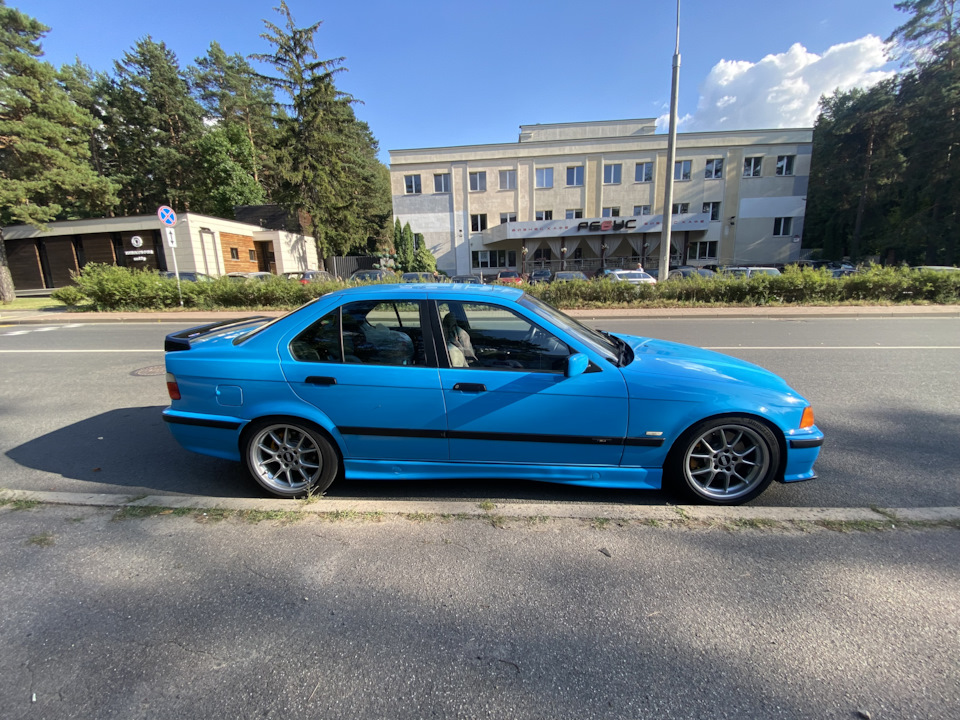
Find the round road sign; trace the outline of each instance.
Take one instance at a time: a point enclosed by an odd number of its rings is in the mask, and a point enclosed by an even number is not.
[[[177,221],[177,216],[174,210],[168,206],[162,206],[158,209],[157,214],[160,220],[165,226],[172,227],[176,225]]]

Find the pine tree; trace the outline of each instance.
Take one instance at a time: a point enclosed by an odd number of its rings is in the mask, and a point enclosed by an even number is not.
[[[320,60],[314,44],[314,36],[321,23],[298,29],[285,0],[281,0],[278,10],[284,21],[284,28],[264,20],[267,31],[261,36],[273,46],[273,53],[253,55],[255,59],[272,64],[277,75],[262,78],[289,101],[278,107],[279,138],[275,157],[278,186],[273,197],[294,214],[308,217],[321,259],[330,253],[343,254],[353,249],[366,246],[373,227],[379,222],[381,235],[388,214],[381,211],[379,221],[371,215],[370,197],[375,194],[389,198],[389,189],[378,167],[375,142],[366,125],[357,121],[352,108],[355,99],[339,90],[334,82],[337,74],[344,71],[344,58]]]
[[[48,222],[108,207],[116,201],[111,184],[91,168],[88,140],[94,122],[91,116],[71,100],[53,66],[39,59],[42,53],[40,41],[50,29],[37,20],[6,6],[5,0],[0,0],[0,226],[16,223],[30,224],[41,228]],[[11,302],[15,295],[0,229],[0,301]]]
[[[190,93],[189,85],[174,53],[148,36],[141,40],[114,65],[116,76],[103,89],[106,110],[101,130],[108,153],[104,153],[104,167],[109,176],[121,185],[121,212],[125,214],[152,214],[159,205],[167,204],[184,211],[191,210],[191,188],[196,170],[190,154],[203,133],[202,109]]]
[[[402,245],[397,252],[398,260],[401,266],[403,272],[413,271],[414,267],[415,247],[415,242],[413,232],[408,222],[403,226],[402,235]]]
[[[275,127],[272,112],[274,101],[272,89],[259,76],[243,56],[238,54],[228,56],[217,42],[212,42],[206,56],[196,59],[197,66],[187,69],[193,90],[205,112],[207,118],[216,122],[217,128],[240,127],[249,149],[243,153],[249,164],[248,171],[256,183],[262,184],[261,173],[265,165],[269,165],[269,152],[275,133]],[[228,130],[229,136],[235,136],[234,131]]]

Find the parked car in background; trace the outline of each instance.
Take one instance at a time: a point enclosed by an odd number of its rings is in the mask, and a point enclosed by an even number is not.
[[[366,269],[353,272],[349,278],[349,282],[354,283],[388,281],[386,280],[396,281],[396,274],[391,271],[383,269]]]
[[[483,284],[483,280],[481,276],[469,274],[467,275],[456,275],[451,278],[451,282],[465,284]]]
[[[497,273],[496,281],[497,283],[519,285],[523,282],[522,276],[516,271],[501,271]]]
[[[237,281],[251,280],[266,281],[277,276],[269,272],[230,272],[225,276]]]
[[[604,277],[612,281],[625,282],[636,285],[645,284],[656,284],[657,280],[647,272],[639,270],[613,270]]]
[[[546,283],[551,282],[553,275],[552,271],[547,268],[537,268],[532,271],[529,276],[529,284]]]
[[[244,463],[251,476],[268,492],[286,498],[322,492],[335,480],[458,480],[480,478],[553,481],[595,487],[678,490],[699,503],[730,505],[751,501],[773,481],[788,483],[815,478],[814,465],[823,441],[809,402],[773,373],[734,357],[662,340],[593,330],[517,288],[442,284],[427,293],[403,284],[351,287],[328,294],[280,318],[252,317],[203,325],[167,335],[164,346],[169,405],[162,417],[181,446],[194,452]]]
[[[719,266],[718,273],[722,275],[740,275],[748,278],[759,275],[779,276],[781,273],[779,269],[771,266],[758,267],[744,266]]]
[[[302,284],[307,284],[311,282],[334,282],[338,280],[335,276],[325,270],[308,270],[304,271],[290,272],[283,273],[285,277],[296,280]]]
[[[910,269],[924,271],[949,272],[960,272],[960,268],[953,266],[938,266],[929,265],[925,266],[915,266]]]
[[[399,282],[406,283],[430,283],[440,281],[439,277],[429,272],[407,272],[402,274]]]
[[[580,280],[587,281],[590,279],[581,271],[559,271],[555,273],[552,282],[558,282],[575,281]]]
[[[680,266],[669,271],[667,279],[679,279],[698,275],[702,277],[715,277],[716,273],[708,269],[689,266]]]
[[[207,274],[201,272],[191,271],[180,271],[179,276],[181,281],[194,282],[204,282],[211,281],[215,278]],[[163,271],[159,274],[162,278],[177,280],[177,273],[170,271]]]

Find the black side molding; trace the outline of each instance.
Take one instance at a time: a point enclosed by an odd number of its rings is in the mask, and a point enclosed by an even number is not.
[[[164,422],[175,424],[233,430],[239,428],[242,422],[236,421],[230,421],[208,420],[196,418],[163,415]]]

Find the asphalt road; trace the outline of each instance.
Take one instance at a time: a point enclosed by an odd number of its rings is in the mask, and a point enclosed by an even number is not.
[[[754,505],[822,507],[919,507],[960,505],[960,399],[960,318],[758,319],[600,320],[590,323],[614,331],[655,336],[717,349],[774,370],[811,401],[827,440],[817,466],[819,479],[801,484],[772,486]],[[159,415],[167,401],[162,372],[162,338],[178,326],[164,324],[82,325],[0,327],[0,398],[0,486],[10,489],[241,497],[262,495],[240,465],[187,453],[173,441]],[[666,493],[609,491],[518,482],[398,483],[341,483],[330,488],[330,496],[366,498],[473,498],[509,502],[529,501],[663,504],[674,499]]]

